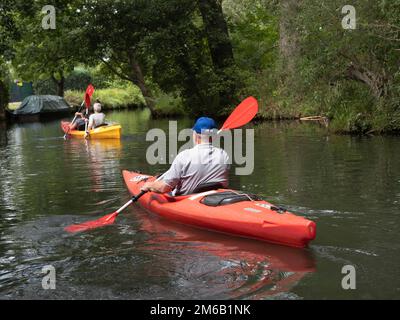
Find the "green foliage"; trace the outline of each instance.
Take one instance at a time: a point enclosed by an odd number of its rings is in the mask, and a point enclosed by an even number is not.
[[[92,103],[99,99],[102,105],[104,110],[113,109],[119,109],[124,108],[144,106],[144,100],[139,89],[132,85],[127,86],[119,88],[97,89],[95,91],[92,98]],[[75,106],[80,106],[83,100],[84,96],[84,91],[68,90],[65,94],[65,98],[68,103]]]
[[[64,86],[65,90],[75,90],[79,91],[80,90],[85,91],[88,85],[88,84],[92,82],[92,77],[89,71],[81,68],[76,68],[66,77]],[[39,95],[44,94],[57,95],[57,87],[52,79],[40,79],[33,82],[34,92]]]
[[[348,132],[369,132],[395,129],[395,122],[390,119],[393,115],[393,98],[399,94],[395,85],[394,71],[398,69],[399,53],[397,49],[400,38],[396,40],[398,33],[397,25],[400,14],[400,2],[394,1],[389,4],[385,1],[354,1],[350,3],[356,8],[357,30],[343,30],[341,23],[343,16],[340,11],[344,4],[338,0],[326,2],[322,6],[320,1],[313,0],[304,2],[299,13],[296,17],[295,27],[299,30],[298,36],[302,54],[296,60],[296,71],[291,79],[285,84],[286,89],[285,93],[304,110],[304,105],[311,105],[307,115],[323,114],[333,119],[332,127],[335,131]],[[391,124],[387,127],[384,123]]]
[[[6,60],[12,58],[16,70],[24,80],[34,79],[36,92],[56,94],[63,77],[70,99],[80,104],[83,91],[89,82],[93,83],[106,106],[111,108],[146,103],[154,115],[160,114],[175,115],[184,112],[193,116],[204,114],[219,117],[227,115],[240,98],[253,95],[260,99],[261,117],[275,119],[319,115],[330,117],[333,130],[344,132],[400,131],[400,74],[399,70],[400,52],[398,45],[400,41],[400,0],[354,0],[351,4],[356,8],[357,30],[344,30],[341,24],[344,15],[340,12],[345,3],[340,0],[325,1],[265,0],[145,0],[91,0],[49,1],[57,7],[57,30],[45,30],[41,28],[41,7],[46,4],[44,0],[31,2],[3,0],[0,6],[0,57]],[[286,10],[287,4],[295,4],[295,10]],[[222,2],[226,20],[219,9]],[[284,50],[287,43],[292,51],[288,53]],[[231,57],[230,44],[233,49],[234,63]],[[226,29],[226,21],[229,28],[229,38]]]
[[[265,69],[274,66],[277,56],[276,44],[279,39],[278,26],[278,16],[268,8],[264,0],[242,1],[229,0],[224,2],[225,11],[227,12],[231,38],[234,49],[236,62],[241,69],[248,70],[254,72],[260,72]]]
[[[104,110],[119,109],[129,108],[144,107],[145,103],[144,99],[139,89],[132,85],[127,85],[115,88],[96,89],[92,99],[92,103],[98,99],[102,103]],[[184,114],[181,97],[169,95],[158,91],[155,100],[155,107],[158,116],[164,117],[179,116],[185,115]],[[84,95],[84,91],[70,90],[65,91],[65,98],[68,103],[76,107],[80,106],[83,100]]]
[[[3,117],[3,112],[9,101],[9,93],[10,73],[7,61],[11,59],[14,55],[13,43],[21,36],[15,21],[15,9],[23,7],[21,6],[29,7],[29,4],[17,3],[11,0],[2,0],[0,3],[0,118]]]
[[[13,65],[21,78],[27,81],[32,81],[52,79],[59,87],[59,92],[62,93],[63,81],[68,74],[73,71],[75,66],[79,61],[80,43],[74,32],[75,27],[76,11],[72,5],[61,1],[55,1],[56,13],[56,29],[43,29],[42,22],[44,15],[41,11],[42,7],[48,4],[46,1],[34,1],[28,9],[21,9],[18,15],[17,24],[21,34],[20,40],[13,45],[16,52],[13,61]]]
[[[66,90],[78,90],[85,91],[87,87],[92,81],[92,77],[90,73],[90,72],[85,69],[81,68],[75,68],[66,78],[65,82],[65,86]]]
[[[284,0],[279,6],[276,1],[262,0],[224,0],[225,10],[228,16],[232,40],[235,50],[235,56],[245,81],[243,92],[257,96],[261,103],[261,115],[265,118],[294,118],[317,115],[328,116],[331,120],[331,127],[334,131],[345,132],[378,132],[399,130],[399,109],[400,83],[398,74],[400,53],[398,46],[400,39],[400,1],[368,0],[356,0],[351,3],[356,9],[357,28],[353,30],[342,29],[342,7],[346,4],[339,0],[323,1],[314,0],[297,2],[298,8],[288,16],[286,11],[282,15],[282,5],[295,1]],[[284,35],[279,33],[282,23],[289,25],[290,40],[295,39],[292,44],[295,49],[292,56],[284,58],[280,53],[281,40],[285,42]],[[293,69],[285,59],[289,59]]]
[[[185,110],[196,116],[202,114],[208,114],[216,117],[227,112],[223,109],[229,105],[221,99],[221,92],[234,87],[236,83],[235,78],[236,72],[228,68],[224,70],[216,70],[213,65],[202,21],[197,11],[196,2],[186,1],[180,6],[164,6],[164,19],[157,22],[158,28],[148,40],[152,48],[153,54],[157,59],[157,64],[153,64],[152,80],[165,92],[172,94],[180,91]]]
[[[114,75],[104,70],[104,68],[99,65],[93,68],[89,68],[77,67],[66,77],[65,82],[65,90],[81,91],[85,91],[89,83],[92,83],[96,89],[115,88],[125,87],[127,84],[127,82],[118,78]],[[37,80],[33,83],[34,89],[36,94],[57,94],[57,88],[54,82],[50,78],[45,80]]]
[[[156,96],[155,103],[155,108],[156,110],[158,115],[162,117],[177,117],[182,116],[186,114],[183,106],[183,102],[181,97],[180,96],[176,96],[170,95],[160,92],[158,92]]]
[[[87,51],[87,55],[101,58],[107,68],[122,79],[129,81],[140,87],[145,95],[148,104],[155,100],[150,88],[156,87],[171,96],[179,92],[186,109],[196,114],[207,112],[217,114],[221,113],[228,104],[226,100],[228,96],[235,97],[234,89],[237,82],[236,73],[229,70],[215,70],[211,55],[207,34],[198,7],[198,1],[184,0],[117,1],[105,0],[103,1],[85,1],[86,5],[80,12],[80,21],[89,21],[85,28],[81,26],[86,42],[84,47]]]
[[[3,110],[7,107],[9,100],[9,90],[10,76],[8,66],[2,60],[1,55],[0,58],[0,117],[2,117]]]
[[[87,69],[89,73],[91,78],[91,82],[95,87],[99,89],[110,88],[114,88],[123,87],[127,85],[127,81],[120,78],[113,73],[102,64],[101,63],[93,67],[91,67]]]
[[[53,81],[49,79],[38,79],[40,80],[33,81],[33,89],[35,94],[40,95],[57,95],[57,89],[55,84],[54,81]]]
[[[16,40],[20,39],[21,33],[16,22],[16,10],[24,10],[25,12],[29,12],[30,4],[26,1],[2,0],[0,3],[0,57],[6,60],[10,60],[14,55],[14,50],[13,46]]]

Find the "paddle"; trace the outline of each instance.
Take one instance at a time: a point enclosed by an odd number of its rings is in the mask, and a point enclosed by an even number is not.
[[[90,106],[91,102],[91,98],[95,90],[95,89],[92,84],[89,84],[85,92],[85,96],[83,101],[78,111],[80,112],[85,103],[86,105],[86,113],[88,113],[88,109]],[[77,117],[76,113],[75,116],[70,124],[70,127],[74,123]],[[70,130],[70,128],[69,126],[68,132],[65,133],[64,138],[65,140],[68,135]]]
[[[142,192],[132,198],[124,205],[119,209],[113,213],[96,220],[90,221],[80,224],[72,225],[65,228],[64,230],[68,232],[73,233],[85,231],[91,229],[103,227],[107,225],[113,224],[116,218],[119,214],[121,212],[128,207],[133,203],[137,201],[147,192],[143,191]]]
[[[244,101],[240,103],[228,118],[225,122],[222,127],[218,132],[218,134],[224,130],[235,129],[243,126],[251,121],[255,117],[258,112],[258,104],[257,100],[253,97],[247,97]]]
[[[90,93],[86,92],[85,96],[86,112],[86,117],[88,117],[90,105],[91,105],[91,97]],[[87,139],[89,135],[88,128],[88,121],[86,121],[85,126],[85,139]],[[94,92],[94,89],[93,90]]]
[[[256,99],[252,97],[249,97],[242,102],[232,113],[228,118],[222,127],[219,131],[227,130],[237,128],[246,124],[254,118],[258,111],[258,104]],[[71,233],[80,232],[96,228],[103,227],[107,225],[113,224],[116,218],[119,214],[133,203],[137,201],[147,192],[143,191],[136,196],[135,196],[124,205],[120,209],[97,220],[89,221],[81,224],[73,225],[69,226],[65,228],[66,231]]]

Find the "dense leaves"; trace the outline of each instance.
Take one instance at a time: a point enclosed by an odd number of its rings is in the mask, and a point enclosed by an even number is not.
[[[56,29],[44,29],[41,22],[47,13],[42,13],[42,9],[45,5],[49,4],[48,1],[35,1],[29,9],[32,13],[25,10],[19,10],[18,26],[21,31],[21,39],[13,45],[17,53],[13,61],[13,65],[19,76],[26,80],[50,79],[57,85],[57,94],[63,97],[64,91],[65,78],[82,59],[79,54],[81,45],[75,29],[76,25],[76,12],[73,6],[63,1],[54,1],[53,4],[56,9]]]
[[[400,111],[399,107],[400,83],[399,60],[400,56],[400,0],[355,0],[351,3],[356,11],[356,30],[342,28],[344,1],[292,0],[91,0],[16,1],[3,0],[0,6],[0,57],[3,87],[9,71],[25,80],[34,80],[36,84],[45,83],[50,79],[56,86],[58,94],[62,94],[64,88],[80,89],[86,81],[95,81],[102,87],[123,87],[125,82],[138,87],[154,117],[159,114],[164,101],[182,102],[186,111],[192,115],[208,114],[214,116],[226,115],[239,100],[249,95],[257,96],[261,103],[263,118],[287,118],[318,115],[327,116],[336,130],[366,132],[400,130]],[[57,12],[57,30],[42,30],[41,25],[41,7],[48,4],[55,5]],[[82,67],[89,69],[90,79],[76,70]]]

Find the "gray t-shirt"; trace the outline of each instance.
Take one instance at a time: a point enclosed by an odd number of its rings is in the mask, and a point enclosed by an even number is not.
[[[89,118],[89,128],[91,128],[93,129],[105,123],[105,114],[103,113],[93,113],[95,114],[91,114]]]
[[[223,149],[217,148],[209,144],[199,144],[190,149],[185,150],[178,154],[174,160],[170,168],[160,179],[174,189],[173,195],[177,195],[190,194],[200,184],[213,182],[220,183],[226,188],[228,184],[229,156]]]

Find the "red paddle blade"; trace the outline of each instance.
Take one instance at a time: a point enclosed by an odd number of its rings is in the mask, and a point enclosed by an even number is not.
[[[64,230],[71,233],[74,233],[86,231],[92,229],[103,227],[108,225],[113,224],[118,214],[119,213],[115,212],[113,213],[105,216],[97,220],[89,221],[86,222],[81,224],[71,225],[65,228]]]
[[[255,117],[258,112],[258,104],[257,100],[253,97],[248,97],[235,109],[225,122],[220,130],[234,129],[243,126],[251,121]]]
[[[89,85],[86,90],[85,97],[85,103],[87,108],[89,108],[91,104],[91,98],[95,90],[92,84],[89,84]]]
[[[89,84],[86,90],[86,94],[90,96],[90,98],[93,94],[95,90],[92,84]]]

